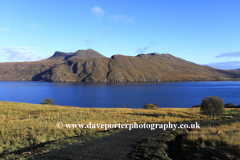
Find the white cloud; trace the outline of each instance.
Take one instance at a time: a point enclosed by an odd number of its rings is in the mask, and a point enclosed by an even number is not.
[[[1,55],[2,58],[6,59],[6,61],[11,62],[19,62],[30,61],[34,61],[41,60],[47,58],[47,57],[41,55],[35,50],[33,50],[28,47],[25,46],[21,47],[11,46],[9,47],[3,47],[2,49],[3,51]]]
[[[91,13],[95,15],[98,19],[99,20],[103,17],[104,13],[104,9],[103,11],[100,7],[97,6],[94,6],[94,7],[90,9]]]
[[[110,20],[116,22],[120,22],[126,25],[127,26],[129,26],[133,24],[134,22],[134,17],[129,17],[122,15],[115,15],[111,17]]]
[[[2,32],[4,32],[11,31],[7,28],[0,28],[1,33]]]

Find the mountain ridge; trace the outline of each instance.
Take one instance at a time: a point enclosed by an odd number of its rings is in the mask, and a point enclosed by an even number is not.
[[[50,57],[44,60],[32,62],[22,62],[0,63],[0,80],[24,80],[39,81],[62,82],[66,82],[70,81],[77,82],[152,82],[181,81],[207,81],[228,80],[238,78],[240,78],[240,71],[235,70],[222,70],[196,64],[174,56],[170,54],[160,54],[155,52],[147,54],[140,54],[136,56],[114,55],[109,58],[105,57],[95,50],[89,49],[87,50],[79,50],[75,52],[66,53],[66,52],[57,51]]]
[[[46,59],[40,61],[48,61],[46,62],[53,61],[65,61],[73,59],[79,59],[96,58],[108,58],[104,56],[98,52],[92,49],[88,49],[86,50],[79,50],[75,52],[67,52],[57,51],[50,57]]]

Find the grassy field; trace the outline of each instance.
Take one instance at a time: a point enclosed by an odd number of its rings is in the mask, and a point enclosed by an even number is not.
[[[0,101],[0,156],[8,155],[9,153],[20,150],[24,148],[32,147],[41,144],[51,141],[61,140],[61,139],[79,136],[97,135],[101,131],[105,130],[101,128],[91,129],[69,129],[65,127],[58,129],[56,125],[58,121],[64,124],[82,124],[86,125],[90,122],[93,124],[131,124],[135,122],[138,123],[160,123],[171,122],[171,123],[187,121],[202,121],[221,120],[229,118],[234,115],[240,115],[240,111],[237,109],[228,109],[220,116],[211,119],[209,116],[200,114],[200,108],[162,108],[154,110],[121,108],[89,108],[69,107],[63,106],[20,103]],[[105,135],[102,131],[100,135]]]
[[[232,159],[240,159],[240,122],[235,122],[237,123],[227,124],[229,125],[212,126],[204,127],[198,130],[194,130],[190,132],[189,133],[185,138],[183,141],[183,150],[185,150],[186,151],[184,152],[189,154],[188,159],[197,158],[202,159],[206,159],[206,157],[210,157],[210,155],[213,157],[217,157],[220,159]],[[199,150],[198,154],[194,153],[193,154],[193,150],[197,150],[195,149]]]
[[[172,160],[170,159],[181,160],[183,159],[188,160],[232,160],[236,160],[240,159],[240,122],[233,122],[235,123],[212,126],[210,125],[199,129],[188,131],[187,129],[167,131],[157,136],[144,141],[140,144],[138,146],[134,152],[132,152],[132,159],[159,159]]]

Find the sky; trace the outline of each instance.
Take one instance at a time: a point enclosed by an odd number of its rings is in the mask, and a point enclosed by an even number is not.
[[[220,62],[228,64],[232,62],[236,65],[230,67],[240,68],[240,57],[240,0],[86,0],[0,0],[0,62],[17,62],[41,60],[49,57],[53,55],[55,51],[72,52],[79,50],[92,48],[107,57],[117,54],[132,56],[144,53],[168,53],[180,58],[199,64],[215,64]]]

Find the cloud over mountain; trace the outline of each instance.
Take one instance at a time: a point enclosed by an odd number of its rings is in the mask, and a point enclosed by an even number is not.
[[[35,61],[40,60],[46,58],[45,56],[39,55],[39,53],[35,50],[30,49],[29,47],[23,46],[21,47],[12,46],[8,47],[3,47],[2,50],[3,51],[1,55],[1,56],[9,62],[18,62],[31,61]]]
[[[240,57],[240,52],[231,52],[227,53],[224,53],[217,56],[214,57],[216,58],[229,57]]]
[[[142,54],[143,52],[144,54],[146,50],[150,48],[148,47],[141,47],[143,48],[138,48],[136,52]]]
[[[206,65],[214,68],[223,69],[235,69],[240,68],[240,61],[230,61],[228,62],[219,62],[207,64]]]

